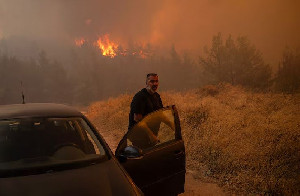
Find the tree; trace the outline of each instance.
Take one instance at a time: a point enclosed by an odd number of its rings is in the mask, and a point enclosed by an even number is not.
[[[245,36],[239,36],[235,41],[230,34],[224,44],[221,33],[220,33],[212,38],[212,45],[210,49],[205,48],[206,57],[200,57],[200,63],[203,67],[205,73],[212,76],[212,82],[218,83],[219,82],[227,82],[235,85],[237,84],[247,86],[253,88],[266,88],[270,83],[271,73],[271,69],[269,65],[265,64],[263,60],[262,55],[250,42]]]
[[[275,82],[275,86],[277,90],[284,92],[288,92],[290,93],[295,92],[300,90],[300,55],[299,51],[294,51],[290,49],[286,48],[284,52],[283,53],[281,62],[280,62],[278,71],[276,75]]]
[[[40,66],[48,66],[49,64],[49,60],[47,56],[47,54],[43,49],[38,55],[38,62]]]

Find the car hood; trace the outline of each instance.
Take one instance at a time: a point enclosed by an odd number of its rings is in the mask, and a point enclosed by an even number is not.
[[[106,161],[93,165],[76,169],[73,169],[43,174],[13,177],[4,178],[0,178],[0,195],[3,196],[23,195],[38,196],[42,195],[45,196],[86,195],[103,195],[107,196],[114,195],[136,195],[136,191],[137,189],[130,179],[127,177],[114,158]]]

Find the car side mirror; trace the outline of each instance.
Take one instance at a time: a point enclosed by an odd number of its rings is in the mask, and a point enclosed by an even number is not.
[[[142,152],[142,150],[137,147],[133,146],[126,146],[121,152],[118,156],[119,161],[122,162],[126,161],[128,159],[141,159],[143,157]]]

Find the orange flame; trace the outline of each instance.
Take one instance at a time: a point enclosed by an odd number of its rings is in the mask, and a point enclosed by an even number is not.
[[[105,34],[105,35],[99,37],[98,40],[94,41],[93,44],[96,48],[100,50],[102,55],[105,56],[109,56],[107,57],[113,58],[118,55],[124,56],[134,56],[140,58],[145,59],[151,56],[152,52],[144,45],[136,45],[136,46],[129,49],[124,48],[115,42],[109,39],[109,34]],[[79,38],[74,40],[76,46],[81,47],[85,44],[89,44],[89,40],[84,38]]]
[[[107,34],[103,35],[105,36],[99,37],[99,38],[95,43],[95,44],[101,51],[103,56],[110,56],[108,57],[113,58],[117,55],[116,53],[117,47],[118,49],[118,44],[115,43],[109,40],[109,35]]]
[[[80,47],[87,41],[83,38],[77,38],[79,39],[75,39],[75,45],[79,47]]]
[[[147,58],[147,54],[142,50],[139,51],[139,56],[144,59]]]

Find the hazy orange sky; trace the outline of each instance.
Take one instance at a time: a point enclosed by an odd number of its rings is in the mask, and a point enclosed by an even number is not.
[[[50,1],[24,0],[0,0],[0,36],[6,38],[17,36],[35,40],[47,40],[67,43],[77,37],[86,37],[91,39],[109,32],[111,38],[125,44],[129,41],[143,43],[148,42],[157,46],[169,48],[173,43],[178,51],[187,51],[200,56],[203,47],[211,43],[212,36],[220,32],[226,37],[231,33],[235,38],[239,35],[247,36],[250,40],[263,53],[267,63],[277,64],[284,49],[287,45],[293,48],[300,46],[300,0],[294,0],[191,0],[187,1],[177,0],[134,0],[120,1],[114,0],[110,1],[98,0],[54,0]]]

